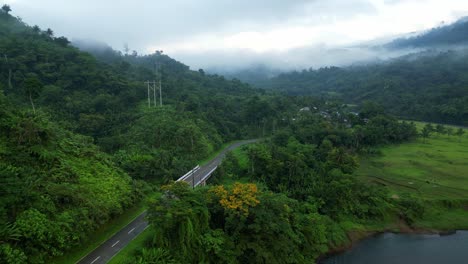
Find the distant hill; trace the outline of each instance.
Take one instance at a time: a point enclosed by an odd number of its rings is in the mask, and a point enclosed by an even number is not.
[[[441,26],[422,33],[416,36],[405,38],[399,38],[385,45],[383,45],[387,48],[395,49],[410,48],[431,48],[447,46],[453,46],[464,45],[468,44],[468,17],[465,17],[452,24]]]
[[[329,67],[316,70],[304,70],[300,72],[296,71],[282,74],[269,80],[263,87],[283,91],[293,95],[319,95],[325,97],[338,97],[349,103],[361,103],[367,100],[371,100],[380,103],[391,113],[405,118],[466,125],[468,124],[468,49],[453,51],[429,51],[408,55],[382,63],[378,63],[361,66],[345,67]]]
[[[315,70],[309,69],[284,73],[272,78],[254,84],[258,87],[283,91],[293,95],[318,95],[328,98],[340,98],[349,103],[359,104],[367,100],[378,102],[393,114],[405,118],[464,125],[468,125],[468,16],[452,24],[432,29],[416,36],[405,38],[399,38],[375,49],[384,52],[390,50],[410,50],[416,47],[418,51],[395,59],[345,67],[326,67]]]
[[[207,72],[222,75],[229,79],[237,79],[244,82],[251,84],[260,85],[265,82],[283,72],[282,71],[264,64],[258,64],[235,70],[231,69],[218,69],[220,68],[207,69]]]

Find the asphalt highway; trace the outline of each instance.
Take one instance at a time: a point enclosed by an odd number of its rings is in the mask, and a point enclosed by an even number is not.
[[[108,263],[113,256],[117,255],[117,253],[131,242],[135,238],[146,229],[149,225],[145,218],[147,212],[145,211],[137,217],[130,223],[107,240],[86,256],[77,262],[79,264],[101,264]],[[192,174],[188,176],[185,180],[190,186],[197,186],[208,179],[211,174],[217,167],[225,156],[227,152],[243,145],[255,142],[256,140],[246,140],[244,141],[240,141],[233,144],[226,148],[208,163],[202,166]]]

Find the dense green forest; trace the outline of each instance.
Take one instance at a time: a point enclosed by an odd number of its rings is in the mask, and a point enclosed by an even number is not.
[[[150,223],[157,228],[148,244],[130,263],[310,263],[329,250],[342,245],[347,239],[345,222],[381,221],[389,212],[398,214],[409,223],[421,214],[421,205],[413,199],[391,200],[383,188],[362,184],[352,175],[358,165],[358,155],[373,154],[377,146],[401,143],[415,138],[417,134],[414,124],[401,121],[385,113],[383,107],[371,102],[362,103],[359,113],[350,112],[350,107],[330,96],[331,89],[326,90],[326,98],[295,96],[253,88],[242,82],[193,70],[159,51],[149,55],[125,54],[109,49],[89,49],[85,52],[71,45],[67,38],[54,36],[53,30],[30,26],[10,14],[11,10],[4,7],[0,13],[0,263],[48,263],[51,258],[65,255],[71,249],[86,242],[90,234],[157,189],[162,195],[151,200],[148,213]],[[326,69],[279,76],[272,83],[272,88],[282,88],[286,81],[294,87],[293,94],[305,92],[313,84],[322,91],[323,85],[340,87],[339,93],[346,94],[357,87],[363,91],[351,101],[376,100],[397,115],[399,107],[416,107],[410,116],[436,120],[447,117],[449,122],[462,123],[468,113],[464,88],[466,63],[463,58],[448,53],[438,55],[437,65],[430,65],[435,57],[423,56],[427,61],[409,68],[402,67],[409,58],[372,68]],[[173,181],[228,141],[247,138],[264,138],[262,142],[246,148],[248,163],[244,168],[235,156],[229,154],[213,180],[221,184],[227,178],[248,182],[222,186],[211,186],[194,190]],[[424,88],[428,97],[411,96],[411,83],[404,87],[409,99],[405,105],[387,93],[384,101],[369,90],[379,86],[384,75],[390,88],[397,81],[387,70],[399,71],[416,80],[421,68],[430,71],[423,77],[441,81]],[[148,107],[146,80],[162,80],[162,105],[152,99]],[[425,108],[431,100],[437,100],[429,92],[448,78],[454,82],[441,91],[446,98],[431,108]],[[445,75],[432,75],[443,67],[444,59],[457,62],[456,67]],[[365,69],[376,81],[371,83],[364,77],[354,80]],[[447,105],[439,116],[431,116]],[[387,107],[392,100],[399,105]],[[418,112],[420,107],[428,117]]]
[[[261,85],[262,87],[275,89],[287,92],[294,95],[318,95],[327,98],[334,97],[341,98],[346,102],[351,104],[360,103],[367,100],[371,100],[380,104],[391,113],[402,118],[413,119],[442,123],[448,123],[462,125],[468,125],[468,54],[465,49],[450,51],[429,51],[408,55],[385,62],[361,66],[339,67],[329,67],[316,70],[311,69],[282,74]]]
[[[62,128],[53,122],[44,114],[18,110],[6,101],[5,95],[0,94],[0,173],[1,184],[0,233],[1,238],[0,249],[0,260],[4,263],[23,263],[26,259],[31,263],[39,263],[45,258],[59,255],[72,248],[86,237],[90,232],[125,210],[128,206],[141,199],[144,183],[133,180],[123,171],[116,166],[109,155],[101,152],[92,142],[91,138],[75,134]]]
[[[42,263],[51,257],[63,255],[68,250],[84,242],[88,235],[143,197],[153,184],[171,181],[187,171],[226,141],[248,137],[257,137],[271,133],[273,126],[279,127],[281,117],[296,108],[297,100],[256,90],[238,81],[229,81],[220,76],[207,75],[202,71],[192,71],[186,66],[159,52],[147,56],[127,55],[111,52],[108,58],[97,58],[72,46],[65,37],[55,37],[51,29],[43,30],[36,26],[31,27],[11,15],[9,10],[1,10],[0,15],[0,48],[2,55],[0,66],[0,139],[1,206],[0,211],[0,263]],[[161,78],[163,86],[163,106],[147,105],[147,88],[143,81]],[[155,73],[154,64],[160,65],[160,71]]]
[[[391,211],[410,222],[421,214],[421,205],[412,199],[395,200],[390,198],[384,188],[364,184],[352,175],[358,165],[357,153],[372,153],[375,146],[405,142],[418,136],[414,124],[401,122],[381,112],[373,105],[366,105],[361,116],[355,116],[344,111],[335,111],[340,114],[333,117],[306,111],[299,115],[294,123],[276,133],[269,139],[246,148],[247,164],[243,167],[236,156],[229,154],[217,174],[217,180],[220,184],[225,179],[244,182],[189,190],[185,184],[178,183],[162,187],[163,193],[149,207],[149,220],[155,227],[145,247],[130,263],[295,263],[313,263],[321,255],[330,250],[348,243],[346,223],[363,223],[383,221]]]

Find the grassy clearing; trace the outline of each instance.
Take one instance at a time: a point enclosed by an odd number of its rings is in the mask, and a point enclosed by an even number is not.
[[[248,167],[248,157],[247,153],[246,148],[247,147],[243,146],[233,150],[232,153],[237,160],[238,160],[240,168],[243,169],[247,169]]]
[[[413,142],[381,148],[382,155],[376,157],[364,158],[361,161],[361,165],[356,174],[364,180],[375,183],[387,186],[395,197],[407,193],[415,194],[424,199],[433,200],[460,199],[468,199],[468,141],[467,133],[460,139],[456,136],[439,135],[434,132],[425,143],[422,139],[418,139]],[[418,127],[422,127],[423,124],[417,123]]]
[[[110,221],[104,226],[99,229],[92,234],[87,241],[87,242],[71,251],[67,254],[61,257],[50,260],[49,264],[50,263],[55,264],[64,264],[75,263],[79,260],[97,247],[118,231],[129,223],[146,209],[146,202],[142,202],[127,210],[120,216]]]
[[[448,208],[440,206],[434,206],[430,207],[426,207],[426,211],[424,217],[418,220],[414,224],[414,226],[421,229],[430,230],[468,230],[468,212],[467,208]]]
[[[400,145],[383,147],[379,156],[361,158],[361,165],[355,174],[360,178],[365,181],[382,185],[389,189],[391,197],[398,199],[399,197],[409,195],[417,197],[425,201],[425,212],[423,218],[417,220],[412,226],[425,230],[435,230],[468,229],[468,129],[462,137],[442,135],[433,132],[427,141],[420,139]],[[416,122],[417,129],[421,130],[426,123]]]

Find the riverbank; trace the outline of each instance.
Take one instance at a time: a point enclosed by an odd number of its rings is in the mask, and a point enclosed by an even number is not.
[[[390,264],[399,263],[403,264],[422,263],[465,263],[468,256],[468,251],[466,251],[466,245],[468,242],[468,231],[458,231],[452,235],[416,234],[404,234],[386,233],[363,240],[350,250],[344,253],[332,256],[319,262],[322,264],[330,264],[341,263],[354,264],[371,263]]]
[[[460,229],[439,229],[441,230],[427,228],[413,227],[406,222],[402,219],[397,219],[399,220],[387,225],[384,229],[378,230],[374,230],[371,226],[369,230],[364,229],[362,230],[350,230],[346,232],[347,241],[344,243],[338,246],[330,248],[326,253],[320,256],[316,261],[316,263],[321,263],[326,259],[335,256],[350,250],[358,244],[364,240],[379,236],[386,233],[401,234],[410,234],[431,235],[435,235],[444,236],[456,234],[457,231],[468,231],[468,228],[465,227]]]
[[[410,218],[402,212],[404,209],[395,207],[389,211],[383,219],[371,221],[361,221],[357,219],[351,219],[346,222],[336,223],[342,228],[346,238],[342,240],[340,244],[330,246],[327,252],[322,255],[317,259],[317,263],[325,259],[335,255],[340,254],[351,249],[363,240],[385,233],[404,234],[438,235],[443,236],[454,234],[457,231],[468,230],[468,200],[446,200],[440,201],[428,200],[422,201],[412,201],[417,204],[422,204],[421,213],[418,217]],[[401,198],[394,198],[395,204]]]
[[[433,132],[428,139],[419,139],[398,145],[385,146],[377,149],[378,155],[361,157],[360,168],[354,173],[361,181],[388,189],[389,202],[394,207],[388,212],[389,216],[382,222],[356,224],[345,230],[347,239],[341,245],[331,247],[319,260],[348,250],[364,239],[387,232],[402,234],[434,234],[445,235],[452,234],[457,230],[468,230],[468,158],[468,142],[466,135],[460,136],[442,134]],[[424,123],[417,123],[418,129],[422,129]]]

